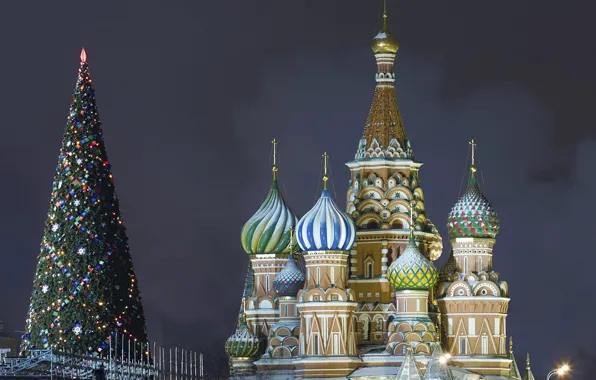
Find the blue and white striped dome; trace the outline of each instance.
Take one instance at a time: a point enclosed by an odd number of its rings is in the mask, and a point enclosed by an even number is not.
[[[327,190],[323,190],[322,195],[312,209],[305,214],[298,222],[296,231],[297,239],[299,245],[303,251],[329,250],[348,251],[352,248],[356,237],[356,229],[354,224],[350,217],[339,209],[329,194]]]

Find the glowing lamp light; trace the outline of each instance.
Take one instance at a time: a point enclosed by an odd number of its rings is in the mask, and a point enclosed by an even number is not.
[[[82,63],[86,63],[87,61],[87,56],[86,52],[84,48],[83,47],[81,51],[80,58]]]
[[[451,358],[451,354],[449,353],[447,353],[443,356],[448,360]]]
[[[564,375],[566,373],[570,370],[570,368],[566,363],[556,370],[558,376]]]
[[[566,375],[571,369],[569,365],[567,364],[563,364],[558,368],[551,370],[547,376],[547,380],[549,380],[552,376],[556,374],[557,376],[562,377]]]

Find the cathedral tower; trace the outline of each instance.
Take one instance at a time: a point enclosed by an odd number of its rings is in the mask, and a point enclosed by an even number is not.
[[[408,347],[411,346],[413,351],[417,354],[423,354],[430,355],[432,350],[432,343],[437,340],[435,324],[429,317],[429,292],[437,283],[437,271],[431,261],[422,255],[415,240],[413,223],[410,223],[410,232],[408,244],[400,257],[392,263],[388,270],[387,278],[394,289],[396,297],[395,302],[396,313],[391,318],[388,329],[389,336],[387,350],[392,355],[405,355]]]
[[[472,161],[467,189],[449,213],[447,227],[453,249],[448,261],[441,270],[441,280],[437,290],[438,302],[443,322],[446,346],[453,356],[455,361],[479,373],[486,374],[509,375],[511,362],[506,345],[506,319],[509,301],[508,285],[505,281],[501,281],[498,273],[493,270],[492,252],[500,225],[498,215],[479,187],[475,162],[476,144],[473,139],[470,143],[472,150]]]
[[[253,293],[253,286],[254,276],[251,263],[249,261],[243,294],[235,330],[225,343],[225,351],[229,358],[230,370],[231,376],[251,375],[254,371],[253,362],[260,356],[262,345],[261,339],[251,332],[247,325],[244,307],[246,299]]]
[[[306,266],[306,279],[303,290],[298,293],[298,310],[300,314],[300,356],[304,357],[296,362],[296,372],[300,377],[344,377],[361,364],[361,360],[357,357],[353,313],[357,306],[353,299],[353,295],[348,286],[348,257],[356,236],[354,222],[336,206],[327,189],[327,154],[324,153],[324,186],[321,196],[312,209],[301,218],[297,227],[297,240],[303,252]]]
[[[386,278],[388,267],[403,251],[408,243],[410,226],[409,214],[412,209],[414,215],[413,222],[415,239],[420,242],[420,251],[426,257],[432,260],[439,258],[442,252],[442,240],[436,228],[426,216],[423,193],[418,174],[422,163],[416,161],[397,104],[394,82],[393,63],[400,44],[389,32],[386,9],[383,14],[382,29],[373,40],[372,49],[377,62],[376,85],[372,103],[361,139],[354,160],[347,163],[351,173],[350,187],[347,193],[347,211],[357,227],[357,239],[350,256],[350,283],[359,303],[357,341],[365,343],[381,344],[387,339],[386,330],[377,328],[385,325],[390,314],[395,311],[392,305],[392,291]],[[375,313],[370,309],[374,303]]]
[[[268,346],[262,360],[256,363],[259,370],[294,370],[293,360],[299,355],[299,345],[300,319],[297,306],[297,295],[304,285],[305,279],[305,275],[295,260],[296,248],[292,243],[285,267],[276,276],[273,281],[273,287],[278,296],[277,300],[279,307],[279,320],[271,327]],[[291,228],[291,241],[295,240],[294,233],[295,229]]]
[[[241,233],[241,240],[244,250],[249,254],[254,272],[254,285],[253,294],[246,299],[245,311],[247,322],[253,333],[265,341],[269,335],[270,328],[279,319],[279,309],[277,301],[277,293],[273,285],[273,281],[276,275],[285,267],[293,242],[290,230],[296,226],[297,219],[285,202],[279,189],[277,175],[278,170],[276,150],[277,142],[274,138],[273,143],[273,155],[272,180],[269,192],[265,200],[258,210],[245,224]]]

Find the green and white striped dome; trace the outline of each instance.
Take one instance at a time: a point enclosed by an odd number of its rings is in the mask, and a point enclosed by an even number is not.
[[[290,253],[290,246],[295,245],[296,241],[294,236],[293,243],[290,230],[296,226],[298,220],[285,202],[278,186],[277,180],[273,179],[270,190],[264,202],[257,211],[245,224],[242,229],[241,236],[241,242],[244,249],[250,255],[259,254],[286,253]]]

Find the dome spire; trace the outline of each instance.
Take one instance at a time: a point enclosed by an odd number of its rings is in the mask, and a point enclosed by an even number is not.
[[[278,169],[277,162],[277,151],[276,149],[278,142],[275,138],[272,140],[273,152],[273,160],[272,173],[274,182],[276,179],[277,181],[277,173]]]
[[[383,32],[387,32],[388,31],[387,24],[387,17],[388,19],[387,10],[387,4],[386,0],[383,0],[383,26],[382,30]]]
[[[477,144],[473,138],[469,143],[471,146],[472,151],[471,154],[471,161],[470,172],[471,178],[475,178],[477,169],[475,165],[475,158],[476,148]]]
[[[324,152],[323,156],[322,154],[324,161],[324,169],[323,182],[324,190],[327,190],[327,183],[329,179],[328,172],[328,160],[329,154],[328,156],[327,152]]]

